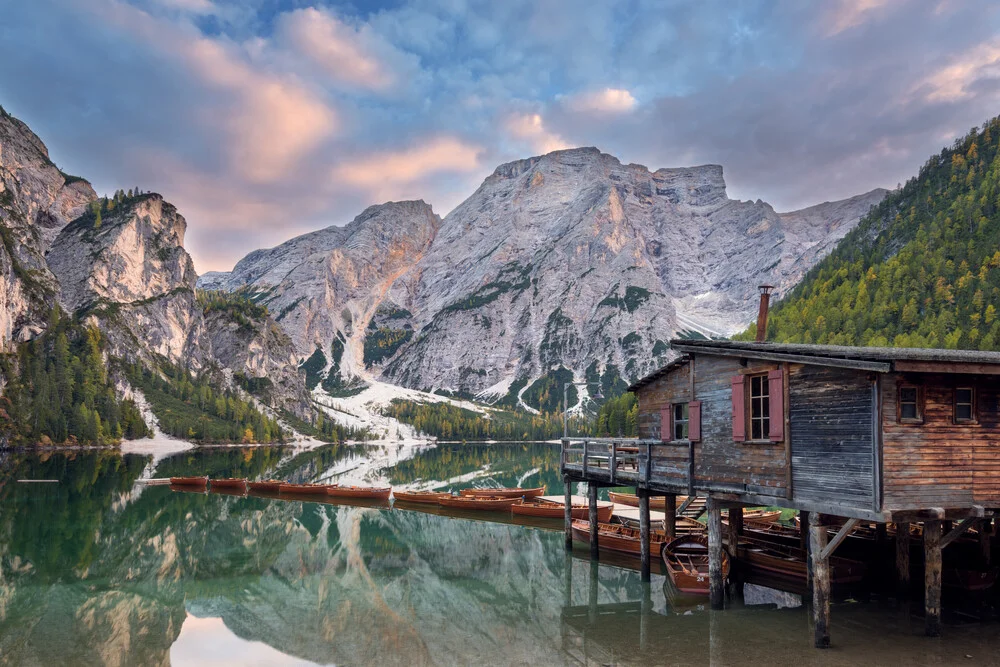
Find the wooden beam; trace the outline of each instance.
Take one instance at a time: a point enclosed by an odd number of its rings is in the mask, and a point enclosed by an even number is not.
[[[729,552],[731,560],[736,560],[740,538],[743,533],[743,507],[733,508],[732,506],[728,511],[728,540]]]
[[[572,481],[568,476],[564,476],[564,524],[565,550],[572,551],[573,546],[572,525]]]
[[[950,545],[953,541],[959,537],[981,519],[970,517],[961,521],[958,525],[953,528],[945,535],[941,539],[940,545],[942,549]]]
[[[593,484],[588,484],[589,513],[590,543],[590,555],[593,560],[599,559],[599,539],[598,508],[597,504],[598,498],[598,486]]]
[[[860,521],[852,518],[847,520],[835,536],[824,548],[823,552],[819,555],[824,561],[828,559],[836,549],[854,530]]]
[[[891,371],[891,364],[884,362],[877,362],[797,354],[793,354],[741,349],[724,350],[718,349],[712,349],[710,353],[714,356],[723,356],[770,361],[785,362],[806,364],[871,371],[886,373]],[[676,343],[672,343],[672,348],[678,351],[690,353],[705,352],[705,348]]]
[[[909,361],[898,360],[893,363],[894,371],[901,372],[956,374],[1000,375],[1000,364],[957,362]]]
[[[636,489],[636,493],[639,499],[640,535],[641,577],[641,581],[648,582],[650,579],[650,519],[649,496],[647,491],[643,489]]]
[[[815,513],[811,513],[809,519],[810,546],[812,566],[812,597],[814,628],[814,644],[816,648],[830,648],[830,604],[831,578],[828,558],[822,555],[827,549],[828,528],[824,524],[822,515]]]
[[[665,509],[664,507],[664,528],[666,536],[672,539],[676,536],[676,526],[677,508],[676,495],[672,494],[668,494],[664,496]]]
[[[899,597],[907,597],[910,587],[910,537],[911,539],[910,523],[906,522],[896,523],[895,547],[896,553],[895,557],[896,569],[897,592]]]
[[[893,522],[921,522],[935,520],[963,520],[970,517],[983,518],[986,514],[985,508],[979,504],[966,508],[930,508],[919,510],[893,510],[889,512],[889,520]]]
[[[925,634],[930,637],[936,637],[940,635],[942,570],[941,537],[942,527],[939,519],[924,522],[923,532],[925,560]]]
[[[707,501],[708,513],[708,540],[710,607],[717,610],[724,608],[724,587],[722,561],[722,541],[721,512],[714,499],[710,496]]]

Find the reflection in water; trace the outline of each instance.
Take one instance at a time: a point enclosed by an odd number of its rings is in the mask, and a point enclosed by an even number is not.
[[[861,604],[838,605],[833,614],[837,651],[820,654],[812,650],[806,609],[749,608],[737,603],[723,613],[706,612],[703,599],[675,595],[660,574],[645,586],[635,569],[564,552],[559,522],[522,527],[503,514],[486,521],[418,511],[267,498],[179,492],[134,484],[149,458],[105,452],[38,456],[7,452],[0,466],[0,664],[250,664],[585,664],[754,664],[886,662],[916,664],[947,662],[959,651],[987,661],[999,647],[994,625],[950,627],[942,641],[923,641],[919,619]],[[513,484],[528,471],[558,494],[558,449],[543,445],[452,447],[421,452],[378,473],[400,484],[467,476],[483,469],[499,484]],[[286,476],[308,481],[354,465],[358,448],[328,447],[304,453],[271,447],[194,450],[161,461],[156,476],[208,473],[215,476]],[[12,482],[19,477],[59,477],[59,485],[23,485]]]

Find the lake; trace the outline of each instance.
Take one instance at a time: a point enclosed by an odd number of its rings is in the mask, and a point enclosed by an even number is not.
[[[652,584],[641,583],[636,562],[609,559],[591,563],[582,547],[567,555],[559,522],[520,525],[500,514],[488,520],[401,509],[186,492],[137,483],[140,478],[196,474],[409,485],[430,483],[455,489],[476,485],[547,485],[551,494],[561,493],[558,446],[542,444],[369,447],[329,446],[306,450],[283,447],[200,448],[160,458],[104,450],[36,452],[0,451],[0,665],[310,665],[600,664],[721,665],[991,664],[1000,656],[1000,627],[991,608],[978,617],[952,613],[940,639],[924,639],[922,620],[894,601],[844,602],[833,605],[833,650],[814,650],[807,608],[748,605],[764,592],[764,602],[783,600],[758,589],[744,600],[737,594],[724,612],[708,612],[706,600],[674,595],[655,566]],[[59,479],[55,484],[17,484],[16,479]]]

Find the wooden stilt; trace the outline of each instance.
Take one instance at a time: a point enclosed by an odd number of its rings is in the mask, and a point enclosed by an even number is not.
[[[936,637],[940,635],[942,558],[942,552],[940,544],[942,533],[942,521],[938,520],[924,522],[923,534],[925,557],[925,634],[930,637]]]
[[[567,475],[564,479],[564,518],[565,548],[572,551],[573,543],[572,530],[571,526],[572,522],[572,484],[570,479]]]
[[[978,535],[981,557],[985,566],[989,567],[992,562],[992,520],[988,518],[983,520],[980,524]]]
[[[709,570],[710,603],[712,609],[722,609],[724,605],[724,585],[722,567],[722,540],[721,511],[717,500],[709,496],[707,503],[708,511],[708,536]]]
[[[897,595],[902,598],[908,596],[910,587],[910,548],[911,524],[907,522],[900,522],[896,524],[895,549],[896,576],[897,588]]]
[[[728,511],[728,536],[727,534],[728,550],[731,558],[736,559],[740,537],[743,533],[743,507],[731,508]]]
[[[676,509],[677,511],[676,495],[670,494],[664,497],[665,504],[664,521],[665,533],[668,538],[676,537]]]
[[[647,490],[643,489],[637,489],[637,493],[639,500],[640,534],[641,568],[641,581],[650,581],[650,562],[651,558],[650,549],[650,521],[649,494]]]
[[[830,591],[831,583],[830,578],[829,559],[823,557],[823,552],[827,544],[828,532],[823,520],[824,516],[813,512],[809,518],[810,549],[812,566],[812,600],[814,623],[814,644],[816,648],[828,648],[830,644]]]
[[[813,582],[813,565],[811,557],[811,551],[810,532],[809,528],[810,524],[810,513],[806,511],[800,511],[799,516],[800,547],[806,552],[806,598],[811,598]]]
[[[598,512],[597,504],[598,498],[598,487],[591,482],[588,486],[589,510],[590,546],[590,554],[592,559],[599,559]]]

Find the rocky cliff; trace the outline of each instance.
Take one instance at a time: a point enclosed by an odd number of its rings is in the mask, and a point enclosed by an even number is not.
[[[25,124],[8,114],[0,107],[0,246],[0,351],[9,350],[11,343],[30,339],[43,329],[57,285],[45,262],[44,255],[53,239],[68,222],[77,217],[96,196],[90,184],[81,179],[66,175],[53,164],[43,143]]]
[[[779,296],[832,247],[886,192],[881,190],[795,212],[778,214],[767,202],[729,200],[720,165],[651,171],[642,165],[626,164],[591,147],[564,151],[502,165],[464,202],[438,223],[424,204],[389,204],[367,210],[346,229],[329,228],[247,256],[231,273],[211,276],[211,283],[231,290],[248,285],[267,294],[272,311],[285,313],[277,318],[304,356],[318,347],[336,358],[346,341],[348,362],[327,367],[343,376],[373,374],[403,385],[513,400],[539,378],[565,378],[567,368],[577,380],[604,378],[605,384],[634,379],[667,360],[667,340],[676,335],[723,336],[745,327],[756,311],[756,285],[773,283]],[[345,261],[345,253],[384,256],[379,244],[351,244],[350,238],[384,238],[383,216],[392,210],[394,259],[377,267]]]

